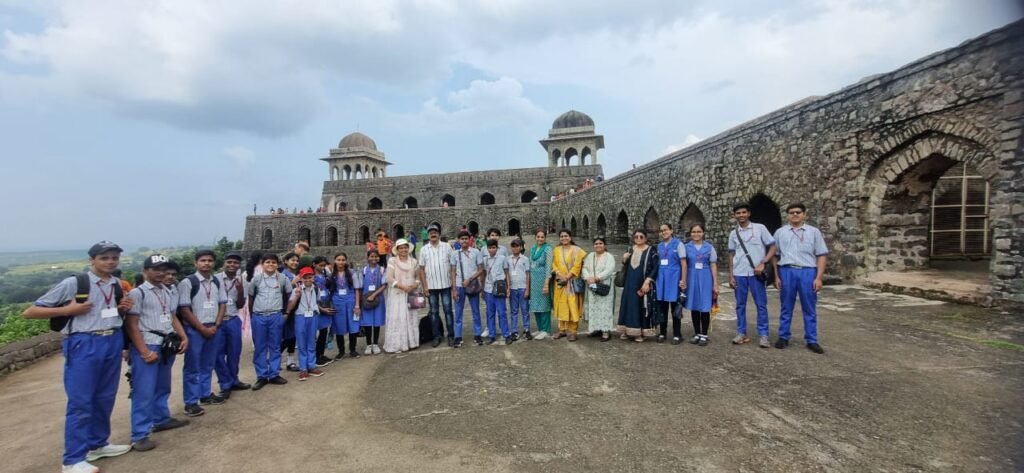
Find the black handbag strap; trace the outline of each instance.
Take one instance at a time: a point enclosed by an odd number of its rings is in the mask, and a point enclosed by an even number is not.
[[[741,247],[745,254],[747,260],[751,267],[752,271],[756,270],[756,266],[753,262],[752,258],[749,253],[746,247],[742,237],[739,231],[741,227],[738,226],[736,230],[736,237],[739,242]],[[756,229],[751,225],[751,230],[756,233]]]

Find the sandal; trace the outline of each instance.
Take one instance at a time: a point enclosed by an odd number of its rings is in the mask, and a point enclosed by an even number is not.
[[[643,343],[644,341],[644,337],[642,336],[640,336],[635,338],[635,342],[639,343]]]
[[[629,340],[630,337],[625,333],[621,333],[623,334],[620,334],[620,340]]]
[[[600,340],[602,342],[606,342],[610,340],[610,335],[609,335],[606,333],[605,333],[601,335]]]
[[[577,335],[574,333],[570,333],[567,337],[569,342],[573,342],[577,341]]]
[[[553,340],[556,340],[564,337],[567,335],[563,332],[559,332],[552,337]]]

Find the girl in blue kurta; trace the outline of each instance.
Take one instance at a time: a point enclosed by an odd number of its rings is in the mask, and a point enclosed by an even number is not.
[[[691,312],[692,323],[696,334],[690,342],[702,346],[708,345],[708,336],[712,299],[718,295],[717,255],[712,243],[704,241],[705,230],[702,224],[697,223],[691,226],[690,231],[691,241],[686,244],[687,278],[687,301],[686,306]]]
[[[367,265],[362,269],[363,292],[367,297],[371,297],[380,303],[372,309],[363,307],[360,316],[360,324],[363,328],[367,343],[365,354],[369,355],[382,353],[379,344],[380,328],[385,325],[385,308],[384,293],[386,284],[383,269],[379,264],[379,255],[375,252],[367,252]]]
[[[332,330],[335,334],[338,347],[338,355],[334,358],[338,360],[344,357],[345,349],[345,336],[348,335],[350,348],[349,355],[355,359],[360,356],[356,348],[357,339],[360,331],[360,323],[358,319],[358,314],[360,310],[361,273],[352,270],[347,260],[347,254],[339,253],[334,258],[332,277],[328,279],[328,288],[332,296],[332,301],[335,312],[332,323]]]

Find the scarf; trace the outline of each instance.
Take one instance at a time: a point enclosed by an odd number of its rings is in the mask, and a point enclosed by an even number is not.
[[[546,242],[544,244],[538,245],[534,245],[531,251],[531,260],[535,262],[540,261],[543,259],[546,252],[549,246]]]

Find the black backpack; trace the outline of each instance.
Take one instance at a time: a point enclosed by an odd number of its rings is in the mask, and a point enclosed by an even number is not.
[[[87,301],[91,290],[91,281],[88,273],[79,273],[74,276],[76,280],[76,290],[75,301],[79,303],[83,303]],[[49,319],[49,324],[51,331],[60,332],[66,327],[70,328],[71,320],[74,318],[70,316],[58,316]],[[124,296],[123,290],[120,283],[120,279],[115,278],[114,289],[114,293],[116,304],[120,304]],[[70,305],[69,302],[62,306]]]
[[[191,284],[190,300],[195,298],[198,293],[201,283],[198,277],[194,274],[187,277]],[[219,293],[220,285],[220,280],[216,277],[211,277],[214,284],[218,289]]]

